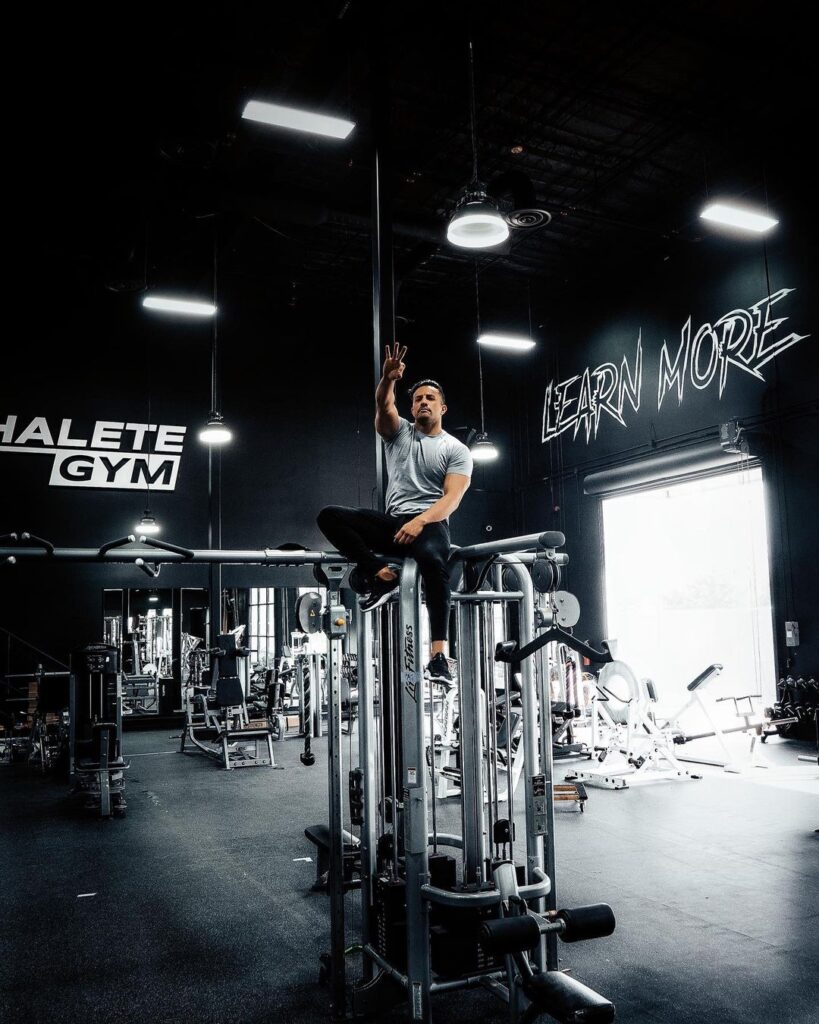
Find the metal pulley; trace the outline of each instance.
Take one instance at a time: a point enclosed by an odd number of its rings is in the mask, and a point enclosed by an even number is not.
[[[295,608],[296,617],[300,630],[305,633],[313,634],[322,630],[322,598],[317,592],[308,592],[298,597]]]
[[[576,597],[571,593],[564,591],[556,591],[548,595],[548,600],[543,602],[536,610],[535,624],[538,629],[549,628],[555,626],[566,628],[572,628],[580,619],[580,606]]]
[[[557,591],[550,596],[555,615],[555,621],[560,627],[569,628],[577,624],[580,617],[580,607],[578,599],[572,594],[566,591]]]
[[[546,594],[556,590],[560,583],[560,568],[553,559],[539,558],[534,561],[531,572],[533,584],[536,591]]]

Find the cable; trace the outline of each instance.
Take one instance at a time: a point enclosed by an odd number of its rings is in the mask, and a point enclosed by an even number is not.
[[[484,411],[483,384],[481,346],[477,344],[478,354],[479,372],[480,408],[481,434],[485,434]],[[477,256],[474,260],[475,277],[476,307],[477,336],[480,337],[481,330],[480,309],[478,269]]]
[[[470,87],[470,116],[473,163],[472,182],[478,182],[478,166],[477,153],[476,130],[475,90],[474,67],[474,52],[472,39],[470,33],[469,46],[469,65]]]

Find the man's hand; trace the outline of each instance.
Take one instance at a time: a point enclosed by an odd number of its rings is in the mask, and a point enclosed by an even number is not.
[[[399,544],[410,544],[420,535],[426,524],[419,516],[402,525],[394,536],[394,541]]]
[[[399,351],[399,344],[395,343],[392,347],[388,345],[385,348],[385,359],[382,372],[382,376],[384,380],[397,381],[401,379],[405,370],[405,365],[403,359],[407,351],[407,346],[402,346]]]

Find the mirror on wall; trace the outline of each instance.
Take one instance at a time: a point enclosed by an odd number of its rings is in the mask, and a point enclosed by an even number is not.
[[[188,650],[193,646],[207,647],[208,591],[200,588],[179,588],[141,587],[125,589],[107,589],[103,591],[103,633],[105,641],[119,648],[123,681],[123,716],[133,717],[172,714],[181,710],[181,691],[188,664]]]

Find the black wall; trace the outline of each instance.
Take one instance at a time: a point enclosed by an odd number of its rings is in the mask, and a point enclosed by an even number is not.
[[[811,239],[802,230],[804,210],[784,205],[781,225],[767,244],[703,232],[698,242],[672,247],[653,262],[630,271],[611,259],[598,279],[550,314],[544,327],[546,343],[537,379],[529,390],[530,421],[541,418],[548,381],[562,381],[608,361],[619,364],[624,355],[633,369],[638,335],[642,346],[642,390],[638,412],[625,400],[622,425],[604,412],[587,442],[584,420],[576,437],[572,428],[543,442],[539,421],[529,433],[532,474],[525,501],[527,529],[556,528],[565,531],[571,559],[567,585],[581,600],[583,634],[600,640],[605,635],[601,499],[583,493],[586,474],[621,465],[637,466],[660,453],[680,451],[709,441],[716,449],[719,425],[736,417],[746,429],[752,453],[759,457],[765,479],[778,668],[796,675],[815,675],[819,666],[819,602],[815,594],[817,481],[819,462],[816,449],[819,369],[815,291],[816,259]],[[664,341],[672,358],[676,355],[685,323],[690,316],[694,333],[705,321],[712,324],[730,311],[749,307],[782,289],[793,289],[771,308],[771,318],[788,318],[769,333],[766,344],[794,333],[807,336],[759,368],[760,380],[729,364],[721,398],[718,374],[699,391],[687,372],[681,402],[673,386],[658,409],[660,354]],[[784,621],[798,620],[802,632],[799,650],[784,647]],[[705,344],[700,355],[700,372],[705,380],[711,348]],[[579,396],[579,381],[569,394]]]
[[[782,642],[785,619],[799,620],[803,643],[792,666],[798,674],[815,673],[819,664],[819,626],[813,580],[816,571],[817,429],[816,261],[804,198],[783,188],[773,199],[782,222],[768,243],[727,238],[708,231],[663,246],[640,266],[623,266],[616,252],[602,253],[584,276],[531,287],[531,306],[540,347],[534,354],[513,361],[487,351],[483,361],[486,428],[504,453],[496,465],[479,469],[452,526],[455,544],[550,528],[564,529],[571,558],[568,586],[581,599],[584,635],[603,636],[599,500],[582,495],[586,473],[715,435],[719,424],[737,416],[749,430],[767,481],[779,670],[789,667]],[[243,277],[225,258],[220,279],[221,406],[236,438],[222,453],[222,548],[259,548],[294,541],[313,548],[324,544],[314,522],[317,511],[327,502],[372,506],[375,480],[371,313],[366,296],[337,307],[293,306],[270,296],[261,277]],[[92,278],[31,283],[31,322],[6,349],[0,388],[0,418],[46,416],[53,427],[70,417],[75,434],[89,433],[95,420],[147,421],[170,423],[188,428],[176,488],[172,493],[150,493],[151,508],[163,524],[163,538],[196,548],[208,547],[208,454],[195,436],[210,407],[210,326],[152,317],[139,307],[139,295],[112,292]],[[0,567],[0,625],[64,661],[72,647],[99,637],[103,588],[146,585],[148,578],[132,566],[21,565]],[[49,487],[50,456],[0,451],[0,532],[27,530],[62,546],[94,547],[131,531],[147,500],[144,492]],[[436,295],[413,293],[411,279],[400,290],[398,338],[409,346],[407,381],[430,375],[445,383],[449,408],[444,426],[456,433],[481,424],[473,285],[441,284]],[[762,380],[730,367],[721,399],[717,381],[698,391],[687,381],[681,404],[672,391],[657,409],[659,352],[665,340],[673,356],[688,317],[695,327],[785,288],[792,289],[772,311],[787,319],[771,336],[808,335],[761,369]],[[638,334],[643,345],[642,394],[638,413],[625,404],[624,427],[603,413],[596,438],[568,431],[543,444],[541,428],[545,386],[625,355],[632,366]],[[502,257],[482,262],[482,317],[486,327],[527,320],[525,291],[505,286]],[[225,585],[310,583],[310,572],[227,566]],[[207,572],[200,567],[164,567],[162,586],[207,586]]]
[[[10,346],[0,384],[0,424],[17,415],[15,437],[34,416],[46,417],[55,437],[62,419],[72,419],[71,438],[90,438],[96,420],[145,423],[149,421],[187,427],[176,487],[172,492],[54,487],[49,484],[52,455],[0,451],[0,533],[26,530],[61,547],[94,547],[131,533],[147,502],[162,525],[162,539],[193,548],[208,548],[208,451],[195,437],[210,409],[210,324],[153,316],[140,307],[140,294],[110,292],[93,280],[64,282],[37,303],[37,328],[32,340]],[[371,315],[365,299],[329,309],[294,307],[270,299],[258,282],[246,280],[226,267],[221,278],[219,326],[221,407],[235,438],[221,453],[222,491],[221,539],[214,535],[212,547],[260,549],[294,541],[310,548],[327,546],[314,523],[317,512],[327,504],[374,505],[375,459]],[[0,568],[0,626],[64,662],[73,648],[101,637],[103,588],[150,586],[149,578],[134,566],[21,563]],[[434,315],[400,326],[409,347],[407,381],[430,375],[446,384],[449,408],[445,425],[460,436],[479,423],[478,371],[470,327],[442,328]],[[476,471],[473,486],[453,523],[453,542],[462,544],[512,532],[523,515],[514,500],[516,422],[508,418],[496,391],[487,396],[487,425],[506,456],[495,468]],[[312,584],[309,570],[278,570],[236,566],[224,568],[225,586]],[[164,566],[158,583],[164,587],[207,586],[207,568]],[[28,671],[40,658],[5,644],[1,670]],[[520,371],[512,369],[512,385],[520,388]],[[407,415],[409,403],[401,396],[401,411]]]

